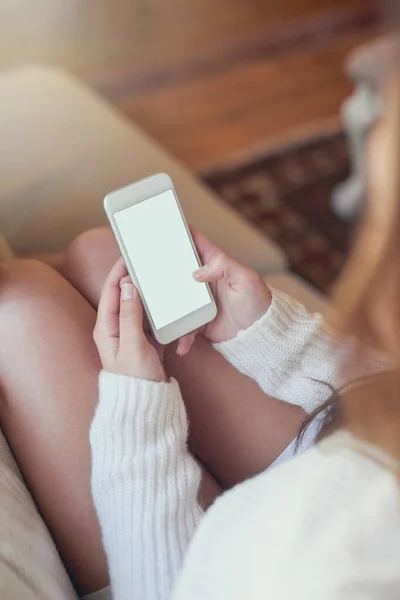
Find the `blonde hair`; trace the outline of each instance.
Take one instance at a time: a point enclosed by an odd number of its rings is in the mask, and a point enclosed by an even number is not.
[[[390,370],[342,394],[337,401],[340,412],[340,424],[360,438],[376,445],[390,454],[400,463],[400,163],[400,81],[397,77],[391,81],[386,93],[385,114],[370,136],[367,149],[368,171],[368,196],[354,249],[338,285],[334,300],[340,316],[334,325],[339,332],[356,336],[360,348],[372,347],[384,353],[388,360]]]

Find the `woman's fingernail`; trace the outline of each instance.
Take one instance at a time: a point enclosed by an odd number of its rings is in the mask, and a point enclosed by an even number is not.
[[[207,276],[209,273],[209,267],[208,265],[204,265],[204,266],[194,271],[193,276],[197,279],[203,278]]]
[[[121,296],[122,300],[130,300],[134,298],[135,294],[135,289],[133,284],[131,283],[123,283],[121,287]]]

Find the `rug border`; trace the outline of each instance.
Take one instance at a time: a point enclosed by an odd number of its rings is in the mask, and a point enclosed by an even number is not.
[[[244,151],[240,151],[234,154],[227,159],[202,167],[197,175],[203,180],[220,175],[224,175],[269,158],[273,155],[285,152],[290,147],[295,147],[300,146],[307,141],[316,141],[339,133],[344,132],[344,127],[340,116],[317,121],[310,124],[292,130],[285,135],[272,137],[266,142],[254,145]]]

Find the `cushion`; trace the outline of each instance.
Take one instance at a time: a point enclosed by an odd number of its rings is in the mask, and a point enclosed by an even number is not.
[[[24,483],[4,437],[0,429],[0,597],[9,600],[78,600],[51,538]]]

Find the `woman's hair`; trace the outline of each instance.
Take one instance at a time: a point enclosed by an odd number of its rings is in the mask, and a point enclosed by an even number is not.
[[[400,463],[400,136],[400,81],[397,77],[388,84],[385,97],[383,117],[369,136],[367,151],[367,161],[368,195],[353,252],[344,270],[334,296],[334,305],[337,309],[333,324],[338,334],[355,336],[359,350],[353,361],[363,360],[363,353],[367,348],[381,351],[387,359],[388,370],[378,376],[370,378],[340,394],[334,393],[328,401],[306,420],[305,427],[320,411],[325,411],[320,437],[339,427],[345,428],[360,438],[376,445],[388,452]],[[346,365],[350,375],[353,365]]]

